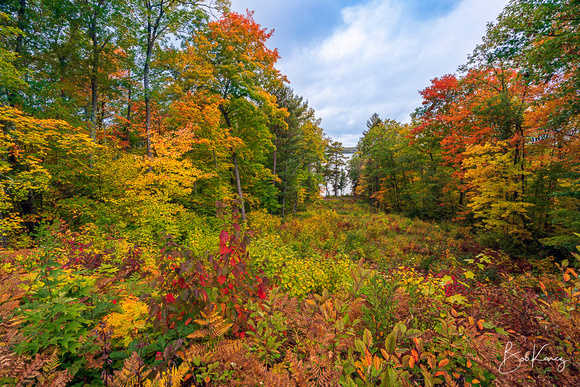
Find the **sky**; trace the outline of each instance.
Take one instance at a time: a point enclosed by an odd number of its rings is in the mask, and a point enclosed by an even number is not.
[[[304,98],[322,120],[322,128],[333,140],[341,141],[346,147],[355,146],[366,127],[366,122],[374,112],[382,118],[410,122],[410,114],[422,104],[419,91],[430,85],[430,79],[457,72],[457,68],[464,63],[485,34],[487,22],[493,22],[507,4],[509,0],[232,0],[232,10],[237,12],[254,11],[254,19],[263,27],[275,30],[267,45],[271,48],[277,48],[281,56],[277,66],[289,80],[295,94]]]

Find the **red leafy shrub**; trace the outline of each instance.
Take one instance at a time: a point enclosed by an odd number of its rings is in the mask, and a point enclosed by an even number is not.
[[[233,223],[230,231],[222,230],[219,237],[219,246],[217,254],[209,254],[203,257],[194,257],[190,251],[182,249],[169,238],[159,262],[160,272],[155,284],[160,293],[164,295],[162,299],[151,302],[150,313],[156,325],[163,330],[173,329],[179,324],[198,318],[201,312],[210,305],[214,305],[222,316],[233,323],[232,332],[239,335],[248,329],[247,322],[249,314],[244,305],[250,300],[259,301],[266,298],[268,279],[251,272],[246,263],[248,257],[247,246],[250,240],[249,233],[243,233],[237,221],[237,209],[234,209]]]

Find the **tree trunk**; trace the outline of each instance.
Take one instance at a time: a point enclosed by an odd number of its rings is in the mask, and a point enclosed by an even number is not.
[[[151,141],[151,113],[149,83],[149,63],[151,52],[150,48],[148,46],[146,62],[144,68],[144,98],[146,114],[145,130],[146,132],[146,145],[147,157],[150,158],[152,157]]]
[[[287,158],[286,156],[285,165],[285,177],[283,193],[282,200],[282,221],[284,224],[285,218],[285,209],[286,195],[287,189],[288,169]]]
[[[131,148],[130,140],[130,136],[132,127],[131,120],[132,113],[131,109],[132,101],[132,89],[131,72],[129,69],[129,75],[128,73],[129,79],[128,87],[127,104],[127,113],[126,118],[127,122],[126,135],[127,144],[127,148]]]
[[[143,75],[144,97],[146,116],[146,146],[147,156],[150,160],[152,158],[151,139],[151,117],[150,94],[149,74],[150,70],[150,64],[154,42],[157,28],[152,26],[151,21],[148,16],[147,25],[147,44],[145,61]],[[148,171],[152,170],[151,165]]]
[[[22,32],[18,34],[16,44],[16,52],[21,59],[22,57],[24,46],[23,47],[24,39],[25,19],[26,5],[26,0],[20,0],[19,4],[20,6],[18,12],[17,26]],[[17,60],[16,67],[18,69],[20,69],[20,65]]]
[[[97,117],[98,103],[98,82],[99,60],[100,51],[97,34],[97,19],[96,8],[95,10],[89,28],[90,40],[91,38],[93,55],[91,64],[92,66],[90,73],[91,93],[91,98],[90,119],[91,125],[90,136],[94,143],[96,140],[97,123],[98,121]]]
[[[277,142],[278,144],[277,128],[276,131],[274,134],[275,136],[274,145],[273,164],[272,173],[274,177],[272,183],[273,186],[275,186],[276,181],[275,176],[276,178],[277,159]]]
[[[90,136],[93,142],[97,141],[96,140],[97,116],[98,103],[98,99],[97,88],[98,88],[96,76],[95,71],[93,68],[93,73],[91,79],[91,98],[90,119],[91,123]]]
[[[18,56],[18,60],[15,61],[14,65],[17,70],[21,70],[22,66],[22,62],[24,47],[24,40],[25,20],[26,4],[26,0],[20,0],[20,6],[18,11],[17,22],[17,26],[21,31],[18,35],[16,41],[16,47],[15,51]],[[18,98],[17,91],[10,91],[8,94],[8,102],[10,107],[16,107]]]
[[[234,172],[235,182],[240,202],[240,209],[243,221],[246,221],[245,203],[243,198],[243,194],[241,184],[238,161],[236,152],[232,150],[232,157],[234,165]],[[231,124],[227,110],[222,106],[220,106],[220,111],[221,111],[229,131],[231,133],[233,132],[233,128]]]
[[[240,177],[238,164],[237,155],[235,151],[234,151],[232,155],[234,165],[234,169],[237,189],[239,198],[241,203],[240,204],[240,209],[242,217],[242,220],[245,221],[246,219],[245,204],[244,202],[242,190]]]

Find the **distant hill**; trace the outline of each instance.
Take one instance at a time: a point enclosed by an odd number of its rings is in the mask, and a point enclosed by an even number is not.
[[[344,154],[354,154],[356,152],[357,148],[355,147],[345,147],[343,153]]]

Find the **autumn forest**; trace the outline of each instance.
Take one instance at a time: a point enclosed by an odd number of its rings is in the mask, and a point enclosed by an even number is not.
[[[328,136],[306,96],[296,95],[288,78],[278,70],[279,52],[268,45],[273,32],[255,21],[252,13],[231,13],[229,0],[4,0],[0,8],[0,386],[575,386],[580,385],[580,54],[580,3],[575,0],[511,0],[456,74],[442,74],[419,91],[422,101],[405,124],[376,113],[360,124],[362,134],[352,157],[347,162],[344,145]]]

